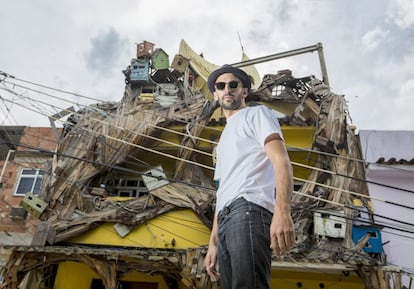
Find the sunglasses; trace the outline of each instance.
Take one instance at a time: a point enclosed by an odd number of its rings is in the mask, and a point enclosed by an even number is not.
[[[227,84],[230,89],[234,89],[238,88],[239,84],[241,84],[241,82],[237,81],[231,81],[227,83],[225,83],[227,82],[219,82],[215,83],[215,88],[218,90],[224,90],[226,85]]]

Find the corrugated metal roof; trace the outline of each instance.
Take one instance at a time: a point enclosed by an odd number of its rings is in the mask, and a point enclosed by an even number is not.
[[[383,157],[381,157],[375,162],[379,164],[392,165],[414,165],[414,158],[413,158],[410,160],[402,159],[398,159],[393,157],[388,159],[386,159]]]
[[[359,136],[363,157],[366,162],[371,163],[394,165],[413,165],[414,159],[414,131],[388,130],[359,130]]]

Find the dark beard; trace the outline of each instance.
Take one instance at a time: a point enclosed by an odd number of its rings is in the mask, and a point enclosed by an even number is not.
[[[236,110],[240,108],[241,104],[241,99],[237,99],[233,98],[233,101],[230,103],[221,101],[220,104],[221,107],[226,110]]]

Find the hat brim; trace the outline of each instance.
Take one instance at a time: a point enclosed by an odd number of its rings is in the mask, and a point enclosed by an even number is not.
[[[231,73],[240,79],[246,89],[247,87],[250,92],[251,86],[251,82],[250,78],[247,74],[247,73],[240,69],[229,65],[225,65],[215,70],[209,75],[207,83],[208,84],[208,88],[210,92],[214,92],[216,90],[215,89],[214,85],[217,78],[221,75],[227,73]]]

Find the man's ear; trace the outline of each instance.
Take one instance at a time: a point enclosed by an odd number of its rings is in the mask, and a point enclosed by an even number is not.
[[[219,100],[218,96],[217,96],[215,91],[212,92],[214,100],[217,101]]]
[[[245,99],[247,97],[249,93],[248,94],[248,89],[247,88],[243,88],[243,95]]]

